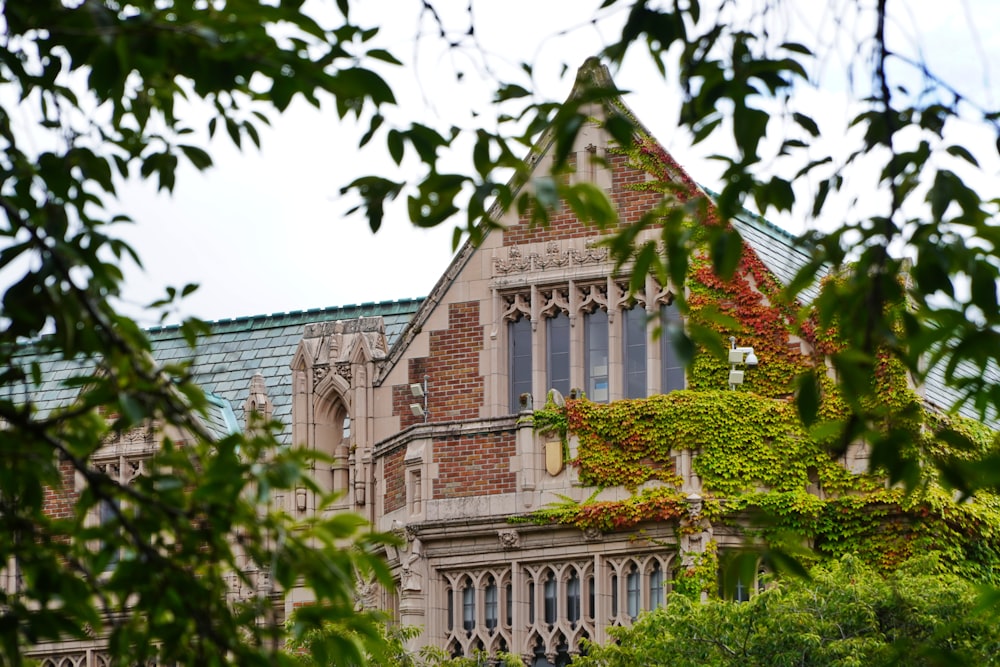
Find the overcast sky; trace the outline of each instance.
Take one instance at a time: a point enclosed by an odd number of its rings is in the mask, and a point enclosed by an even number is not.
[[[217,165],[208,172],[182,171],[172,196],[156,193],[153,184],[133,184],[122,191],[119,206],[138,223],[124,232],[143,259],[146,271],[128,270],[126,297],[136,305],[158,298],[165,285],[201,284],[199,291],[183,302],[181,313],[212,319],[425,296],[451,260],[451,226],[429,231],[411,228],[402,208],[392,211],[379,234],[373,235],[360,217],[344,217],[351,203],[339,196],[339,188],[363,173],[383,173],[392,178],[414,176],[399,172],[382,150],[357,151],[358,127],[339,121],[334,111],[296,104],[262,133],[262,148],[236,152],[225,139],[210,145]],[[577,67],[607,44],[623,20],[620,13],[589,22],[600,1],[507,0],[503,2],[473,2],[477,45],[499,71],[525,60],[534,62],[539,98],[562,100],[568,94]],[[478,66],[479,52],[447,48],[435,38],[427,16],[420,23],[420,1],[392,1],[392,16],[386,16],[387,2],[365,2],[360,8],[379,12],[355,17],[360,23],[392,22],[383,26],[384,42],[407,65],[390,79],[401,105],[389,119],[473,125],[469,110],[483,107],[491,83]],[[973,0],[943,11],[943,3],[908,0],[906,20],[917,27],[926,55],[967,90],[987,90],[1000,71],[1000,46],[995,28],[1000,26],[1000,2]],[[632,56],[614,77],[619,87],[631,91],[625,102],[697,181],[716,188],[719,168],[703,158],[718,146],[691,147],[686,135],[675,130],[677,108],[676,79],[663,80],[648,61]],[[825,82],[819,91],[802,91],[799,96],[832,128],[824,136],[825,142],[841,142],[849,110],[844,63],[832,54],[820,63]],[[992,135],[981,128],[956,129],[956,137],[987,147],[982,187],[997,183],[998,168]],[[832,24],[846,16],[816,0],[788,3],[811,13],[793,19],[816,25]],[[461,32],[468,24],[465,1],[439,3],[453,30]],[[782,218],[780,224],[802,232],[803,220]],[[858,192],[871,192],[870,174],[859,180]],[[859,29],[847,22],[840,25],[846,34]]]

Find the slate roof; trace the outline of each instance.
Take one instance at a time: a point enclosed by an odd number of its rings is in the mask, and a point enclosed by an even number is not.
[[[787,285],[811,257],[796,242],[796,237],[758,215],[745,211],[733,220],[733,225],[762,261],[778,280]],[[958,413],[973,419],[980,419],[980,414],[975,406],[963,401],[962,392],[946,384],[943,367],[940,364],[928,370],[924,384],[919,388],[925,401],[937,409],[949,411],[959,404]],[[970,361],[958,364],[957,375],[964,378],[974,378],[983,373],[994,382],[1000,382],[1000,369],[991,366],[984,369],[977,368]],[[800,292],[799,299],[805,303],[811,303],[818,294],[819,283],[823,275],[817,275],[815,282]],[[995,413],[988,413],[984,421],[987,425],[996,428],[1000,425],[1000,421]],[[715,195],[706,189],[710,196]]]
[[[763,263],[782,284],[788,285],[811,258],[796,236],[772,223],[761,216],[744,209],[732,219],[733,226],[752,248]],[[798,294],[799,301],[806,304],[810,303],[818,296],[820,280],[826,273],[816,275],[816,280]],[[719,197],[718,193],[702,185],[698,186],[714,201]]]
[[[248,398],[251,377],[259,371],[264,377],[268,395],[273,405],[273,417],[289,426],[291,422],[291,376],[289,367],[306,325],[320,322],[379,316],[383,318],[388,344],[392,346],[421,303],[421,298],[272,314],[221,320],[210,323],[211,334],[199,339],[195,351],[189,348],[178,326],[159,327],[148,330],[154,356],[160,364],[193,359],[192,371],[195,380],[209,395],[209,402],[219,409],[211,410],[206,425],[215,433],[231,432],[233,417],[238,428],[243,424],[243,402]],[[51,357],[39,358],[42,380],[41,385],[25,387],[25,399],[30,398],[42,414],[73,401],[79,389],[62,387],[62,381],[81,370],[78,363]],[[290,428],[278,438],[287,444]]]
[[[939,364],[928,370],[922,390],[924,398],[927,402],[940,409],[949,410],[965,398],[962,391],[946,384],[944,370],[944,364]],[[983,369],[968,361],[962,361],[957,364],[956,377],[960,379],[972,379],[982,376],[992,383],[1000,383],[1000,368],[992,364]],[[958,413],[973,419],[981,419],[986,425],[1000,431],[1000,415],[991,407],[987,408],[985,416],[981,418],[978,407],[970,401],[964,401],[960,406]]]
[[[759,216],[745,212],[733,219],[733,225],[743,238],[753,249],[762,262],[782,284],[788,285],[797,274],[810,260],[810,256],[797,241],[796,237]],[[815,281],[800,292],[797,298],[803,303],[809,304],[818,296],[819,284],[822,275],[817,275]]]

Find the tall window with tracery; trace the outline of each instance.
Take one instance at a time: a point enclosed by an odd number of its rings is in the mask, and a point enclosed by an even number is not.
[[[623,339],[624,387],[626,398],[639,398],[647,396],[647,316],[644,308],[638,305],[634,306],[623,311]]]
[[[509,399],[510,411],[515,414],[519,410],[521,394],[532,392],[532,332],[530,319],[519,314],[518,318],[507,323],[508,337],[508,373],[510,393]]]
[[[629,295],[626,282],[617,279],[580,285],[549,286],[530,291],[503,296],[503,320],[506,324],[507,342],[507,385],[510,412],[518,412],[521,394],[554,389],[565,395],[575,388],[582,389],[591,401],[604,402],[626,398],[642,398],[653,392],[667,393],[686,388],[685,371],[673,344],[676,332],[684,326],[671,292],[654,286],[642,293]],[[544,387],[534,386],[536,378],[544,378]],[[536,324],[531,321],[531,313],[540,318]],[[533,396],[539,402],[545,396]]]
[[[594,564],[592,560],[553,564],[525,565],[522,571],[523,590],[528,602],[527,642],[522,645],[522,652],[536,655],[530,664],[547,667],[568,663],[571,654],[578,650],[581,639],[594,637],[595,620],[593,599],[583,605],[583,582],[587,582],[590,589],[589,595],[593,597],[594,583]],[[534,614],[533,609],[540,609],[542,613]],[[555,663],[548,659],[555,655]]]
[[[568,394],[570,390],[570,325],[569,316],[558,310],[554,315],[546,319],[547,388],[554,389],[564,394]]]
[[[102,456],[98,455],[92,465],[96,471],[105,475],[112,481],[123,486],[129,485],[146,472],[146,461],[144,457],[134,457],[126,455]],[[99,500],[90,519],[95,525],[121,530],[121,518],[126,509],[118,496],[114,496]],[[95,548],[106,552],[105,569],[112,569],[121,559],[123,555],[122,544],[123,540],[115,539],[95,545]]]
[[[484,651],[491,654],[510,651],[511,641],[513,601],[510,569],[505,566],[495,569],[447,573],[443,575],[446,582],[446,645],[448,653],[453,656],[470,656],[476,651]]]
[[[591,400],[597,402],[606,402],[610,400],[609,370],[609,323],[607,311],[599,308],[585,315],[585,382],[587,397]]]
[[[497,651],[509,651],[530,657],[529,664],[541,667],[564,665],[580,650],[581,640],[594,638],[611,626],[629,625],[644,611],[664,606],[669,593],[672,555],[656,552],[638,555],[598,556],[563,562],[516,563],[513,567],[502,565],[469,571],[443,572],[446,621],[438,626],[444,629],[447,652],[453,656],[470,656],[476,649],[495,655]]]
[[[684,389],[686,383],[685,370],[673,343],[673,333],[679,331],[683,326],[680,314],[675,303],[661,305],[660,311],[661,323],[661,334],[660,338],[661,352],[661,390],[664,394]]]
[[[609,559],[607,563],[610,599],[610,603],[606,609],[609,625],[626,625],[636,619],[640,612],[654,609],[664,605],[669,591],[669,583],[663,573],[670,571],[671,557],[656,554],[618,559]]]

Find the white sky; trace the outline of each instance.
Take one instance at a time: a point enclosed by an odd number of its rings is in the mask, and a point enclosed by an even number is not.
[[[397,170],[375,139],[363,153],[356,148],[358,128],[340,122],[332,108],[318,111],[298,103],[263,132],[261,151],[251,145],[241,154],[217,136],[210,148],[217,165],[203,174],[188,168],[179,173],[174,195],[157,194],[153,183],[131,184],[120,193],[120,207],[138,223],[122,232],[144,260],[145,272],[127,270],[126,298],[136,306],[159,298],[165,285],[201,284],[200,290],[183,301],[179,314],[216,319],[426,295],[450,262],[452,226],[426,231],[410,227],[403,206],[390,211],[381,231],[373,236],[362,217],[344,218],[351,203],[339,196],[339,188],[363,173],[382,173],[392,178],[413,177]],[[610,42],[622,14],[608,16],[596,26],[588,23],[600,1],[508,0],[473,2],[479,45],[499,70],[504,62],[534,61],[539,98],[562,100],[568,94],[577,66]],[[390,22],[383,27],[385,44],[408,64],[390,79],[401,105],[389,119],[440,124],[440,117],[471,128],[468,110],[488,99],[488,85],[466,51],[444,48],[425,21],[421,35],[418,20],[420,1],[366,2],[359,8],[375,12],[353,17],[361,23]],[[903,18],[917,26],[926,55],[967,90],[990,90],[992,78],[1000,74],[1000,39],[992,28],[1000,26],[1000,2],[977,0],[945,10],[940,2],[908,0]],[[634,92],[625,98],[640,119],[697,181],[717,189],[718,167],[703,158],[712,148],[690,147],[686,136],[675,131],[677,107],[676,79],[662,80],[648,61],[631,56],[621,71],[612,73],[619,87]],[[823,61],[821,90],[801,93],[801,98],[825,124],[822,145],[842,144],[848,109],[843,63],[832,56]],[[984,148],[983,188],[993,187],[1000,170],[992,133],[975,128],[955,132],[962,139]],[[814,0],[789,3],[801,8],[808,23],[827,25],[846,16]],[[467,20],[464,1],[443,0],[440,5],[459,31]],[[860,196],[871,193],[870,173],[857,178]],[[801,232],[802,222],[786,218],[779,223]],[[971,13],[976,30],[971,32],[964,7]],[[464,72],[462,84],[454,83],[457,70]],[[847,22],[840,26],[847,34],[856,29]],[[148,315],[139,317],[143,324],[156,324]],[[563,63],[569,70],[560,78]]]

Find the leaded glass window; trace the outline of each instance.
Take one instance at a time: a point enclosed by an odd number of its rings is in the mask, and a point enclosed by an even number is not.
[[[610,399],[609,390],[608,348],[609,342],[608,315],[606,311],[599,309],[585,315],[585,364],[587,396],[590,400],[597,402],[606,402]]]
[[[565,395],[569,394],[570,386],[570,325],[568,315],[560,311],[546,320],[547,338],[547,389],[553,388]]]
[[[530,320],[524,316],[519,319],[508,323],[508,340],[510,400],[510,409],[513,414],[520,410],[520,394],[532,392],[532,341]]]
[[[579,576],[574,572],[566,582],[566,610],[567,620],[574,626],[580,619],[581,593]]]
[[[671,339],[671,332],[679,331],[682,327],[682,323],[678,309],[675,304],[664,304],[661,308],[661,320],[662,334],[660,339],[661,349],[661,393],[667,393],[685,388],[685,375],[684,368],[675,349]]]
[[[624,330],[623,343],[625,398],[641,398],[646,396],[647,384],[647,323],[646,311],[641,306],[636,306],[623,312],[623,326]]]

